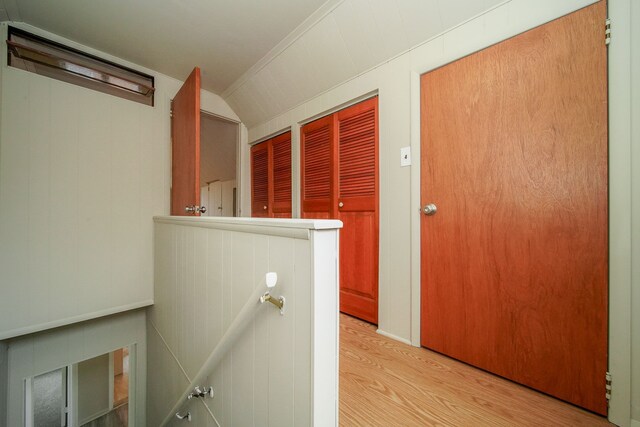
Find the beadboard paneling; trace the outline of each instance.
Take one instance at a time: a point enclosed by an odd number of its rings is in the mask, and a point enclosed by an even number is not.
[[[155,106],[151,107],[7,66],[6,62],[1,64],[0,194],[0,340],[151,304],[153,300],[153,216],[168,213],[171,172],[169,120],[170,99],[180,86],[180,82],[131,64],[124,64],[154,75],[156,88]],[[234,121],[239,119],[220,97],[203,91],[202,109]],[[117,62],[121,61],[28,26],[15,24],[26,30]],[[0,55],[6,58],[6,45],[1,44]],[[7,25],[2,23],[0,32],[5,38]]]
[[[213,421],[210,411],[221,426],[244,426],[261,425],[280,426],[335,425],[337,390],[337,230],[317,228],[321,225],[341,226],[337,221],[296,221],[256,219],[180,218],[156,218],[155,231],[155,303],[148,311],[149,370],[163,373],[149,378],[148,401],[149,425],[158,425],[195,375],[254,290],[262,283],[267,272],[276,271],[279,282],[271,294],[286,297],[285,315],[271,305],[259,306],[252,321],[203,386],[213,385],[216,397],[204,401],[208,408],[202,408],[203,400],[184,401],[183,411],[191,411],[198,426]],[[255,227],[263,228],[262,233],[254,233]]]
[[[24,379],[38,375],[101,355],[122,347],[132,345],[130,360],[132,370],[130,375],[131,387],[130,407],[135,411],[135,426],[152,425],[146,423],[146,392],[147,372],[145,311],[137,310],[45,331],[0,342],[0,352],[7,347],[5,363],[0,353],[0,369],[5,365],[9,368],[6,383],[0,380],[0,387],[7,387],[7,399],[0,404],[0,409],[5,402],[8,410],[0,412],[0,426],[19,426],[24,425]],[[4,394],[0,390],[0,398]]]

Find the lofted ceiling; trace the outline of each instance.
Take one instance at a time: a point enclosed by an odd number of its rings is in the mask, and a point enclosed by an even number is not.
[[[0,0],[0,20],[21,21],[183,81],[195,65],[201,67],[203,88],[221,96],[249,128],[273,118],[333,87],[356,76],[497,5],[511,0],[175,0],[112,0],[104,1],[70,0]]]
[[[323,4],[326,0],[120,0],[97,1],[76,0],[0,0],[0,20],[23,22],[104,52],[151,69],[183,81],[196,64],[201,67],[203,88],[215,93],[223,91]]]

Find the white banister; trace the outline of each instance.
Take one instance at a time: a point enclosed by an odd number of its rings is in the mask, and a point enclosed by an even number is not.
[[[269,296],[269,290],[275,286],[277,281],[277,273],[270,272],[266,274],[265,280],[256,288],[211,353],[195,376],[191,379],[190,383],[185,390],[179,397],[162,422],[161,427],[166,425],[171,419],[177,415],[180,408],[187,402],[189,393],[206,379],[213,371],[241,334],[251,321],[260,305],[271,299],[276,299]],[[285,299],[281,297],[282,305]],[[282,314],[282,307],[278,306],[280,309]]]

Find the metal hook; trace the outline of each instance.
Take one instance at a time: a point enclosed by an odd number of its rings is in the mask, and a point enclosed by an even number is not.
[[[191,422],[191,414],[192,413],[188,412],[184,415],[182,415],[178,412],[175,414],[176,418],[177,418],[181,420],[185,420],[185,419],[189,422]]]

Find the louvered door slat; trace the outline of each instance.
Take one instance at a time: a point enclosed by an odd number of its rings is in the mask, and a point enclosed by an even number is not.
[[[376,146],[376,133],[375,110],[371,109],[352,116],[339,120],[339,157],[340,161],[339,174],[339,195],[340,199],[351,197],[375,196],[376,188],[376,164],[375,160]]]

